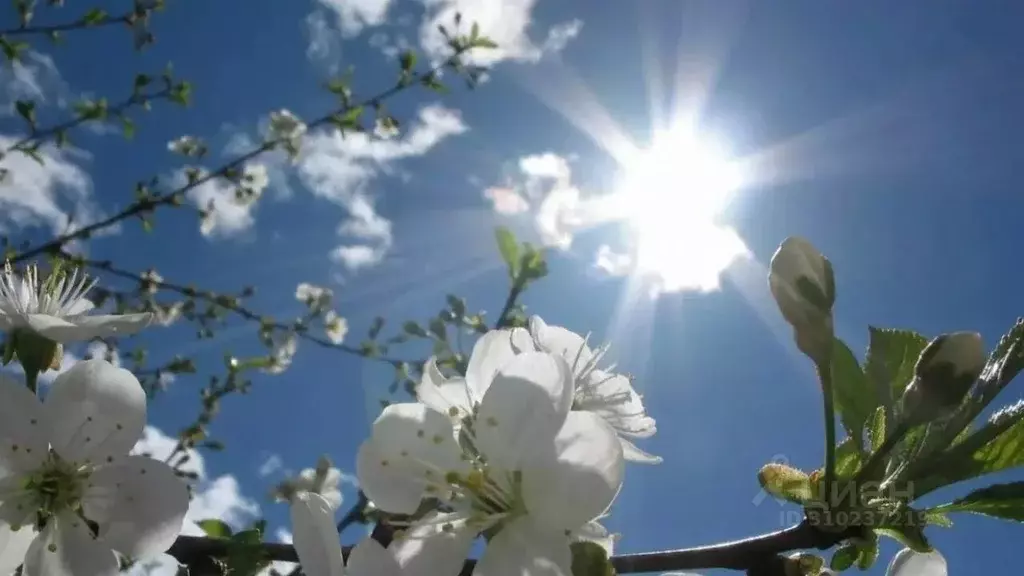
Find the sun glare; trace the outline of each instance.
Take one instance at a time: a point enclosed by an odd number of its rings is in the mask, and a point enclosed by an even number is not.
[[[746,246],[734,231],[719,224],[716,220],[730,202],[740,183],[740,175],[734,164],[713,140],[697,136],[689,130],[674,129],[657,135],[649,149],[639,151],[623,164],[623,177],[617,189],[621,207],[634,235],[637,272],[657,275],[664,290],[672,291],[684,288],[711,290],[718,287],[720,273],[737,257],[746,252]]]

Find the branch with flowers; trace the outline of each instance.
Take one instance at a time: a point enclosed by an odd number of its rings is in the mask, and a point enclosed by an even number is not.
[[[389,337],[378,318],[359,345],[345,344],[349,330],[328,289],[300,282],[295,295],[306,311],[286,322],[245,306],[254,289],[228,294],[165,280],[153,270],[138,272],[75,252],[74,243],[133,218],[151,231],[157,209],[182,206],[190,191],[213,180],[234,188],[236,203],[255,202],[269,183],[258,157],[280,151],[295,159],[306,134],[316,129],[365,134],[399,129],[382,102],[416,85],[439,90],[441,69],[455,71],[473,84],[482,71],[462,61],[471,50],[495,47],[474,25],[467,34],[445,33],[453,54],[438,66],[418,72],[415,53],[402,54],[397,83],[376,96],[356,102],[347,78],[327,84],[339,107],[308,123],[285,110],[272,113],[264,142],[213,170],[189,166],[186,184],[164,188],[157,178],[135,185],[135,200],[120,212],[36,245],[4,247],[9,261],[0,280],[0,330],[4,331],[3,364],[20,366],[23,378],[0,373],[0,573],[39,576],[108,575],[167,551],[195,576],[264,574],[272,561],[299,562],[294,574],[337,576],[344,574],[578,576],[723,568],[764,576],[823,575],[876,564],[880,537],[894,538],[905,547],[889,564],[889,576],[945,576],[945,561],[926,536],[927,526],[949,527],[951,513],[971,513],[1024,522],[1024,482],[986,485],[945,504],[924,507],[918,500],[938,489],[1024,466],[1024,403],[1011,404],[984,422],[975,422],[1024,367],[1024,321],[1019,321],[988,351],[977,333],[959,332],[928,338],[911,331],[870,327],[869,347],[862,360],[833,332],[836,285],[830,261],[805,239],[785,239],[772,259],[767,286],[793,333],[794,344],[814,365],[821,387],[825,435],[822,465],[814,471],[767,463],[756,476],[768,494],[799,507],[805,519],[778,532],[698,548],[615,555],[616,536],[601,526],[621,490],[626,465],[658,465],[662,457],[644,451],[641,442],[657,433],[656,425],[630,379],[602,362],[607,349],[525,310],[520,297],[549,271],[544,252],[499,228],[496,245],[508,271],[509,291],[493,322],[453,294],[442,311],[424,322],[406,321]],[[252,371],[278,375],[288,369],[300,341],[389,364],[396,370],[390,394],[408,393],[402,402],[385,401],[354,462],[361,490],[354,506],[341,515],[340,471],[327,458],[274,488],[273,496],[290,507],[294,544],[265,543],[265,521],[238,531],[215,517],[199,523],[207,537],[181,536],[195,473],[184,469],[194,449],[223,450],[207,429],[227,396],[248,391]],[[223,371],[201,390],[201,410],[163,459],[131,453],[146,425],[147,406],[165,375],[196,372],[191,358],[179,356],[149,368],[144,349],[130,352],[130,369],[121,368],[120,344],[154,323],[193,322],[199,338],[211,338],[232,318],[255,323],[268,355],[243,359],[227,353]],[[158,76],[135,75],[131,96],[112,106],[103,99],[80,101],[73,117],[43,128],[32,100],[14,103],[27,134],[6,150],[42,161],[42,145],[69,146],[69,133],[91,122],[117,122],[129,138],[136,128],[130,112],[162,99],[187,106],[193,89],[167,71]],[[15,0],[21,26],[0,32],[0,50],[15,64],[29,45],[17,39],[125,23],[132,29],[139,50],[153,41],[148,20],[165,5],[161,0],[133,0],[132,9],[117,17],[96,9],[71,22],[33,25],[35,1]],[[49,388],[39,386],[40,377],[60,367],[65,345],[103,341],[107,356],[80,361],[56,376]],[[169,147],[194,163],[205,159],[209,147],[196,137],[181,137]],[[342,546],[339,534],[354,524],[373,523],[372,535],[351,546]],[[408,342],[431,343],[430,357],[405,359],[390,352]],[[87,269],[131,288],[96,286]],[[218,205],[197,208],[203,226],[209,226]],[[467,353],[460,338],[474,338]],[[480,541],[484,552],[469,558]]]

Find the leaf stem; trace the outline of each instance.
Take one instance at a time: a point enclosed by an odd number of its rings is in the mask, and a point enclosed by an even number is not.
[[[826,361],[817,365],[819,379],[822,390],[825,431],[825,475],[824,482],[826,494],[830,494],[835,477],[836,426],[835,421],[834,398],[830,353]]]

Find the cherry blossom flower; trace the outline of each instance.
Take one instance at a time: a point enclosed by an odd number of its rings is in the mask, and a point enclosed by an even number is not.
[[[165,463],[142,456],[129,456],[129,452],[142,435],[146,420],[146,395],[134,375],[100,359],[80,362],[56,378],[44,402],[40,402],[24,385],[0,375],[0,478],[0,572],[9,573],[22,562],[24,576],[116,576],[119,563],[113,551],[141,560],[167,551],[181,530],[189,499],[186,486]]]
[[[152,319],[152,313],[117,315],[88,315],[95,305],[84,296],[96,282],[76,269],[69,274],[65,270],[58,269],[40,283],[38,269],[32,264],[19,278],[8,263],[0,280],[0,329],[9,333],[19,330],[35,333],[52,342],[86,341],[95,338],[132,335],[148,325]]]
[[[323,320],[326,335],[331,342],[335,344],[341,344],[348,332],[348,324],[346,319],[340,316],[334,310],[328,310],[325,314]]]
[[[457,574],[475,537],[487,530],[490,541],[474,572],[479,576],[499,574],[570,574],[572,535],[604,513],[613,502],[621,486],[624,469],[623,451],[613,428],[595,413],[571,410],[574,390],[572,368],[562,356],[539,352],[515,353],[487,382],[475,379],[500,361],[486,353],[489,343],[476,346],[465,388],[481,398],[472,416],[463,421],[457,442],[450,413],[442,413],[421,402],[389,405],[374,423],[371,438],[361,446],[357,456],[357,474],[364,493],[379,509],[396,514],[412,514],[425,496],[438,499],[451,511],[433,512],[412,523],[390,546],[406,575]],[[502,347],[494,348],[498,356],[506,354]]]
[[[343,475],[340,469],[333,467],[328,459],[322,457],[318,462],[316,468],[308,468],[301,471],[297,477],[286,480],[282,485],[283,490],[279,489],[285,499],[290,500],[295,492],[309,492],[321,495],[334,511],[339,509],[343,500],[340,489],[340,485],[343,479]]]
[[[946,559],[937,551],[926,553],[918,553],[906,548],[896,554],[887,569],[886,576],[948,576]]]
[[[316,312],[326,310],[330,305],[333,298],[333,291],[327,288],[303,282],[297,285],[295,294],[295,298],[306,305],[311,311]]]
[[[307,128],[304,122],[288,110],[284,109],[270,113],[270,136],[274,139],[295,139],[304,134]]]
[[[293,545],[304,573],[308,576],[343,576],[347,574],[354,576],[400,576],[401,570],[395,558],[375,540],[367,538],[356,545],[349,554],[347,567],[344,563],[338,534],[333,519],[334,509],[323,496],[309,492],[297,492],[292,498],[290,507],[293,533]]]

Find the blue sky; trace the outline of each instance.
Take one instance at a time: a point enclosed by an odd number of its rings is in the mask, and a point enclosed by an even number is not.
[[[991,346],[1018,316],[1022,277],[1015,267],[1022,197],[1017,193],[1024,83],[1018,70],[1020,8],[1011,2],[663,1],[588,3],[576,0],[223,0],[216,2],[174,1],[152,21],[158,44],[141,54],[131,52],[129,33],[116,29],[71,33],[62,47],[39,40],[26,67],[0,72],[5,105],[23,97],[37,99],[43,124],[67,116],[66,103],[88,94],[120,100],[136,72],[156,72],[173,59],[176,74],[194,84],[194,104],[187,109],[161,105],[142,117],[133,142],[95,128],[71,135],[79,150],[51,155],[46,169],[14,156],[4,161],[16,178],[0,187],[0,229],[17,241],[43,239],[64,225],[68,212],[85,222],[127,205],[136,180],[173,176],[183,165],[165,143],[186,133],[206,138],[217,160],[253,142],[271,110],[286,108],[307,119],[322,115],[333,103],[318,83],[353,66],[356,96],[373,94],[394,82],[396,49],[437,50],[432,23],[457,7],[506,49],[487,56],[494,70],[475,93],[457,87],[446,97],[415,90],[387,104],[405,125],[404,134],[377,146],[315,137],[296,166],[270,157],[271,186],[251,209],[219,210],[212,233],[202,235],[193,210],[161,210],[149,236],[134,221],[82,248],[138,272],[154,266],[167,280],[223,291],[258,286],[251,308],[287,320],[303,311],[293,294],[299,281],[328,286],[356,344],[378,313],[397,322],[435,314],[451,291],[495,317],[508,287],[491,235],[495,224],[509,225],[524,239],[552,245],[551,274],[524,297],[531,312],[610,344],[620,367],[634,373],[660,431],[642,446],[666,459],[659,467],[632,465],[608,526],[622,534],[619,552],[693,546],[779,529],[797,512],[768,500],[756,506],[758,468],[774,458],[808,470],[820,464],[822,428],[817,385],[774,309],[763,274],[774,248],[788,235],[807,236],[835,263],[837,332],[855,349],[864,349],[867,325],[910,328],[928,334],[977,329]],[[287,510],[263,497],[286,471],[310,467],[323,452],[349,473],[390,376],[390,369],[303,342],[291,367],[281,376],[257,376],[251,394],[227,398],[211,430],[229,449],[205,458],[204,504],[241,521],[258,510],[277,528],[287,528]],[[701,134],[718,139],[744,169],[744,181],[717,222],[740,237],[749,255],[736,259],[712,290],[649,291],[664,269],[639,272],[629,226],[580,213],[590,199],[615,191],[622,147],[647,145],[656,130],[697,109]],[[995,572],[1015,558],[1021,527],[983,518],[959,517],[953,530],[929,532],[955,574]],[[213,341],[196,343],[186,322],[143,335],[155,363],[181,353],[194,357],[203,374],[217,371],[226,348],[239,355],[260,353],[253,325],[236,320]],[[151,404],[151,423],[171,436],[196,414],[203,377],[182,376]],[[681,258],[713,248],[686,236],[658,249]],[[37,10],[40,23],[74,20],[83,6]],[[5,142],[23,128],[10,113],[0,123]],[[872,574],[880,574],[897,548],[889,542]],[[196,201],[218,198],[223,191],[207,186]],[[1020,385],[1011,385],[1001,404],[1020,398]],[[109,0],[99,4],[115,14],[127,3]],[[14,26],[13,13],[3,13],[3,28]]]

